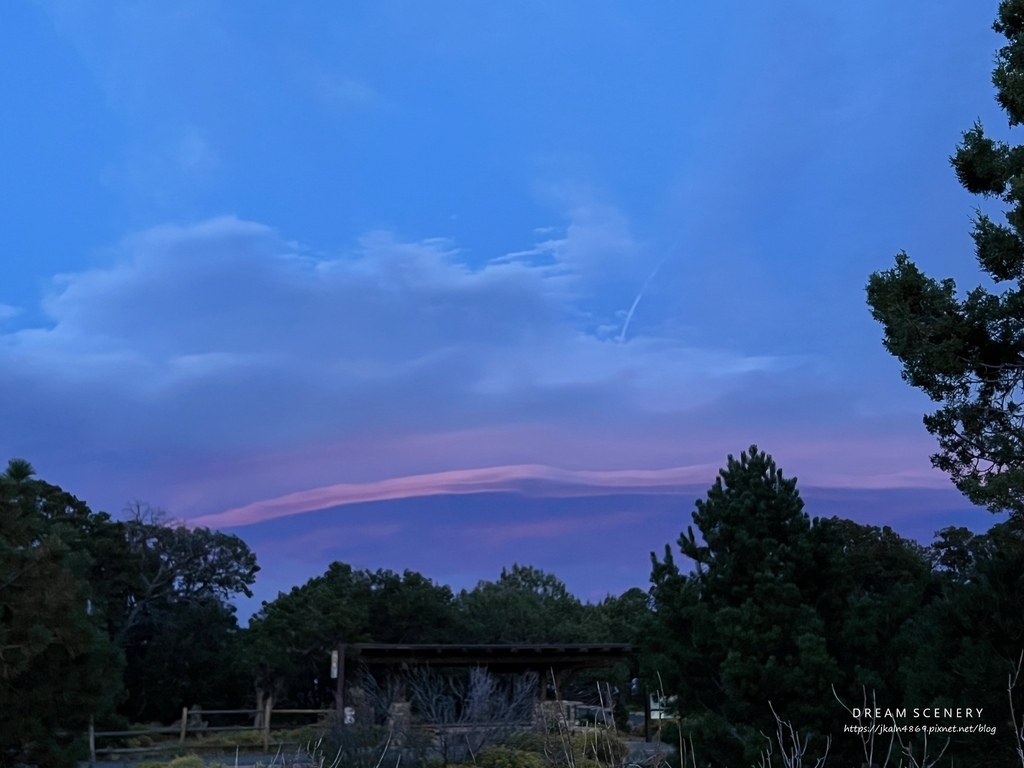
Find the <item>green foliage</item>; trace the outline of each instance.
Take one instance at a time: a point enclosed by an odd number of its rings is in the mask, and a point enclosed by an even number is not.
[[[972,234],[978,264],[1001,289],[996,293],[979,286],[959,300],[953,279],[937,281],[923,274],[904,252],[898,255],[893,269],[872,274],[867,285],[867,298],[873,317],[883,325],[885,348],[903,363],[903,378],[942,406],[923,420],[929,432],[937,436],[940,450],[931,458],[934,465],[949,474],[958,488],[974,502],[992,510],[1024,515],[1024,417],[1021,380],[1024,373],[1024,148],[990,139],[979,122],[964,134],[951,163],[962,186],[973,194],[998,198],[1005,206],[1005,225],[978,211]],[[998,101],[1015,127],[1024,116],[1024,40],[1019,21],[1024,13],[1024,0],[1003,0],[994,29],[1005,36],[1008,44],[999,50],[993,78]]]
[[[358,726],[347,726],[335,719],[329,723],[323,739],[312,751],[317,753],[317,757],[324,757],[324,764],[330,765],[336,758],[342,768],[378,768],[386,749],[395,747],[390,742],[391,735],[386,728],[375,726],[366,727]]]
[[[644,648],[656,630],[650,593],[638,588],[631,588],[617,597],[609,595],[599,605],[583,605],[585,636],[586,642],[632,643],[636,648]],[[619,695],[615,699],[615,722],[620,729],[628,730],[627,699],[635,706],[642,706],[639,689],[635,698],[631,690],[632,681],[638,674],[639,670],[635,659],[624,663],[620,663],[610,670],[596,670],[589,674],[583,672],[577,676],[579,692],[572,691],[572,698],[595,704],[603,703],[593,697],[597,683],[610,684],[619,689]],[[608,693],[603,686],[601,691]]]
[[[834,735],[829,761],[854,765],[858,757],[856,740],[841,737],[847,718],[832,696],[832,686],[847,705],[859,706],[865,689],[888,707],[983,707],[988,723],[1008,723],[1010,714],[1006,683],[1024,648],[1024,614],[1019,610],[1024,589],[1024,529],[1015,521],[999,524],[980,536],[961,528],[945,528],[927,549],[885,527],[865,526],[843,519],[809,520],[804,514],[793,482],[785,479],[769,457],[752,449],[727,466],[693,516],[701,535],[690,530],[680,538],[680,548],[697,562],[694,573],[682,573],[667,548],[664,559],[652,558],[652,596],[656,612],[643,660],[647,684],[664,682],[666,694],[677,695],[683,738],[692,739],[702,759],[715,764],[750,764],[764,745],[761,733],[774,733],[775,722],[767,703],[811,741],[809,750],[820,754],[823,736]],[[953,736],[947,755],[959,763],[988,768],[1013,763],[1012,740],[980,739],[974,734]],[[1024,688],[1013,692],[1017,712],[1024,711]],[[677,735],[669,726],[664,734],[675,742]]]
[[[541,754],[545,752],[547,741],[547,735],[535,730],[519,730],[508,735],[504,740],[503,745],[513,749]]]
[[[732,720],[770,727],[765,701],[772,700],[810,726],[819,725],[818,702],[826,699],[838,670],[826,647],[825,628],[815,609],[818,579],[814,546],[818,538],[795,487],[795,480],[786,480],[771,458],[753,446],[737,460],[731,456],[704,501],[698,501],[693,516],[703,541],[699,543],[691,527],[679,540],[681,551],[696,562],[697,571],[691,578],[697,599],[691,633],[702,658],[714,664],[713,689],[719,691],[718,702],[708,702]]]
[[[537,568],[515,564],[510,568],[504,568],[496,581],[481,581],[471,590],[461,590],[454,603],[456,635],[462,642],[485,643],[569,643],[630,642],[640,638],[649,611],[647,594],[640,590],[632,590],[618,598],[609,596],[600,605],[585,604],[569,592],[565,584],[554,575]],[[565,698],[599,704],[595,683],[609,681],[621,689],[627,689],[633,671],[624,663],[612,670],[584,670],[567,681],[561,693]]]
[[[229,747],[254,747],[262,745],[262,732],[255,730],[239,730],[219,733],[205,739],[206,743],[214,743]],[[293,732],[287,731],[283,732],[274,730],[271,735],[271,740],[290,743],[307,743],[311,734],[307,732]]]
[[[629,749],[626,741],[607,728],[598,727],[573,734],[571,738],[571,745],[574,756],[578,759],[593,760],[607,766],[616,766],[621,764],[628,755]]]
[[[201,757],[196,754],[189,754],[189,755],[178,757],[171,760],[168,764],[168,768],[208,768]]]
[[[696,564],[693,573],[682,574],[667,547],[663,560],[652,556],[652,593],[656,614],[643,662],[644,677],[655,690],[663,682],[666,693],[677,696],[689,737],[701,745],[702,758],[725,764],[755,760],[764,743],[759,733],[775,731],[775,720],[768,703],[786,720],[819,739],[841,728],[841,710],[834,703],[832,688],[848,697],[865,685],[900,700],[900,663],[908,643],[904,632],[937,592],[927,550],[896,535],[891,529],[864,526],[845,520],[808,518],[793,479],[786,479],[770,457],[753,446],[736,460],[731,455],[705,500],[698,501],[693,516],[699,535],[690,527],[679,539],[680,550]],[[846,760],[842,747],[835,746],[832,757]]]
[[[333,690],[313,682],[327,680],[330,652],[341,643],[376,642],[386,643],[622,642],[637,636],[648,610],[646,593],[636,589],[619,598],[609,598],[599,606],[583,605],[557,577],[532,567],[513,565],[494,582],[482,581],[473,590],[463,590],[456,598],[447,586],[440,586],[418,573],[406,570],[401,576],[391,571],[359,571],[337,561],[323,574],[263,605],[244,634],[241,655],[258,688],[285,701],[319,707],[333,702]]]
[[[571,765],[580,768],[587,766],[594,768],[621,765],[629,753],[629,746],[626,740],[603,726],[569,734],[559,730],[547,734],[534,731],[521,731],[508,735],[502,744],[489,747],[481,751],[476,762],[484,768],[540,768],[552,765]]]
[[[136,768],[226,768],[225,764],[218,762],[206,762],[198,755],[194,753],[174,758],[169,761],[160,761],[144,762],[136,765]]]
[[[262,606],[245,634],[243,657],[258,686],[291,702],[323,707],[333,701],[333,691],[314,682],[328,680],[330,652],[341,643],[376,642],[444,642],[452,639],[453,608],[451,591],[412,571],[406,571],[401,577],[390,571],[357,571],[347,564],[334,562],[324,574]]]
[[[533,752],[502,745],[495,745],[482,750],[477,757],[477,763],[482,768],[546,768],[546,762],[542,755]]]
[[[240,539],[220,533],[165,524],[159,515],[135,506],[133,518],[119,523],[104,513],[93,513],[84,503],[59,488],[34,478],[29,463],[13,459],[0,480],[0,649],[0,712],[0,742],[5,760],[30,757],[41,764],[68,763],[82,756],[84,734],[91,715],[100,728],[118,723],[115,707],[136,719],[173,720],[185,703],[234,704],[246,681],[232,674],[231,656],[238,626],[228,599],[238,592],[248,593],[257,569],[254,556]]]
[[[859,699],[863,688],[873,689],[882,701],[901,699],[901,663],[907,650],[905,631],[927,604],[940,594],[932,571],[929,552],[916,543],[902,538],[889,528],[862,525],[834,517],[829,523],[834,552],[828,585],[819,591],[818,607],[826,625],[830,648],[842,672],[834,686],[843,695]]]
[[[109,575],[118,586],[106,610],[110,632],[127,657],[125,680],[129,695],[121,710],[133,720],[169,721],[176,717],[182,705],[201,704],[209,709],[240,704],[238,691],[250,687],[245,670],[234,663],[238,631],[235,609],[228,601],[237,594],[251,595],[250,587],[259,569],[254,555],[239,537],[202,528],[192,529],[166,521],[162,512],[135,505],[130,508],[130,519],[119,524],[123,551]]]
[[[458,620],[464,642],[489,643],[542,643],[585,642],[589,624],[583,619],[588,612],[577,598],[570,593],[563,582],[553,575],[533,567],[515,564],[509,569],[504,569],[496,582],[481,581],[472,591],[463,590],[457,598]]]
[[[966,552],[965,558],[958,554],[958,569],[944,571],[945,588],[941,599],[933,601],[916,617],[908,632],[908,646],[902,670],[908,697],[922,706],[957,706],[957,702],[971,701],[973,706],[984,708],[989,723],[1008,723],[1010,718],[1006,682],[1018,663],[1024,644],[1024,616],[1019,609],[1024,591],[1024,535],[1019,528],[1003,522],[985,534],[958,537],[958,543]],[[1010,764],[1014,761],[1011,741],[997,739],[988,740],[984,750],[979,750],[977,740],[954,735],[949,752],[950,757],[959,761],[968,759],[979,768]],[[1017,712],[1024,711],[1024,689],[1013,692]]]
[[[929,278],[902,252],[891,269],[871,275],[866,290],[872,314],[883,326],[885,348],[902,362],[904,379],[940,405],[923,420],[928,430],[938,438],[939,450],[931,459],[969,499],[995,512],[1009,512],[1011,525],[996,525],[987,535],[975,536],[965,528],[945,528],[927,552],[935,571],[920,611],[904,624],[901,648],[895,649],[906,659],[900,683],[916,702],[943,703],[955,692],[1006,723],[1009,705],[1000,681],[1005,680],[1024,647],[1024,629],[1019,608],[1024,589],[1024,549],[1020,544],[1024,522],[1024,233],[1024,147],[992,139],[978,121],[965,134],[950,161],[960,184],[970,193],[996,200],[1002,207],[1005,224],[978,210],[972,231],[977,261],[995,287],[976,287],[960,298],[953,280]],[[998,50],[992,81],[1011,128],[1024,122],[1024,0],[1002,0],[993,27],[1007,42]],[[995,748],[972,753],[963,738],[955,737],[949,755],[979,765],[1010,764],[1013,754]],[[890,605],[905,618],[914,595],[890,595]]]
[[[91,715],[112,711],[121,691],[121,657],[90,607],[95,594],[88,583],[94,562],[88,551],[87,531],[107,523],[105,516],[95,515],[81,502],[59,488],[36,479],[29,463],[14,459],[0,478],[0,713],[0,765],[31,762],[44,767],[70,764],[82,756],[83,735]]]
[[[436,584],[431,580],[414,571],[406,570],[401,576],[389,570],[379,570],[369,578],[371,590],[369,602],[369,630],[376,642],[399,643],[450,642],[454,640],[453,634],[455,621],[452,604],[453,596],[449,587]]]

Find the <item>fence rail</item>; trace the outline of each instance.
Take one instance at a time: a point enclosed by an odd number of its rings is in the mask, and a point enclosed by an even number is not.
[[[264,753],[268,752],[271,746],[281,746],[276,742],[270,742],[271,715],[313,715],[320,717],[334,711],[329,709],[273,709],[269,704],[264,709],[208,710],[183,708],[179,725],[163,726],[132,730],[97,731],[90,721],[88,736],[91,764],[95,763],[98,755],[162,753],[183,747],[188,735],[233,731],[258,731],[261,735],[261,746]],[[96,739],[129,737],[177,733],[179,738],[176,743],[172,741],[145,747],[96,747]],[[206,715],[247,715],[253,717],[253,724],[233,726],[210,726],[203,723],[201,718]],[[192,744],[191,747],[204,748],[225,748],[222,744]]]

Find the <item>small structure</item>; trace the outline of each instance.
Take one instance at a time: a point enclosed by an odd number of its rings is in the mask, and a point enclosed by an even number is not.
[[[582,669],[611,667],[617,663],[630,661],[635,653],[632,644],[343,644],[338,647],[336,704],[339,711],[343,711],[346,703],[346,670],[354,663],[372,667],[387,667],[405,670],[423,666],[438,668],[481,667],[498,674],[535,672],[539,680],[536,711],[547,711],[554,702],[546,702],[551,685],[556,699],[560,698],[558,687],[564,676]],[[403,691],[393,706],[393,716],[396,721],[407,721],[411,714]]]

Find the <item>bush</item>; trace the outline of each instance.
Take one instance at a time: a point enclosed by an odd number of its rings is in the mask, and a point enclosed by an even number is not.
[[[616,765],[621,764],[628,755],[629,751],[628,743],[607,729],[599,728],[580,733],[573,734],[571,741],[572,749],[578,763],[580,758],[587,760],[595,760],[600,763]]]
[[[318,748],[314,747],[319,737],[311,739],[310,752],[315,751],[324,757],[328,765],[337,757],[340,766],[347,768],[374,768],[379,765],[381,757],[390,741],[387,728],[380,726],[346,726],[339,722],[334,722],[329,725]],[[301,742],[304,749],[308,742]],[[396,745],[390,744],[391,749]]]
[[[535,730],[524,730],[512,733],[504,740],[503,745],[513,749],[544,755],[548,740],[546,735]]]
[[[485,749],[478,756],[479,765],[483,768],[545,768],[546,763],[543,757],[536,753],[504,746],[493,746]]]
[[[175,758],[168,763],[168,768],[208,768],[201,757],[195,754],[190,754],[185,756]]]
[[[310,725],[284,730],[272,732],[272,741],[276,741],[299,744],[301,746],[312,745],[317,743],[325,733],[327,727],[319,727]],[[261,743],[262,735],[257,731],[248,732],[256,735],[256,743]]]
[[[227,747],[254,747],[262,745],[262,735],[260,731],[254,730],[241,730],[235,731],[228,731],[217,734],[211,734],[208,738],[208,743],[213,743]]]

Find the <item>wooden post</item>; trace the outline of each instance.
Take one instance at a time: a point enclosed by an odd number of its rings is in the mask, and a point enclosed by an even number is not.
[[[96,754],[95,733],[94,720],[93,716],[90,716],[88,731],[88,735],[90,756],[90,768],[96,763]]]
[[[180,727],[180,743],[184,744],[186,737],[187,730],[188,708],[183,706]]]
[[[270,721],[272,702],[272,697],[267,697],[264,710],[264,714],[262,728],[262,743],[264,755],[269,752]]]
[[[645,686],[642,690],[642,693],[644,701],[644,740],[649,743],[651,740],[651,716],[650,695]]]
[[[336,709],[341,723],[344,724],[344,693],[345,671],[345,654],[346,648],[345,644],[341,644],[337,647],[338,657],[338,666],[335,697],[336,699]]]
[[[342,714],[342,723],[344,723],[344,695],[346,652],[345,644],[342,644],[339,649],[339,667],[338,686],[340,710]]]

